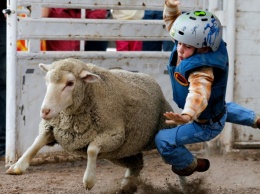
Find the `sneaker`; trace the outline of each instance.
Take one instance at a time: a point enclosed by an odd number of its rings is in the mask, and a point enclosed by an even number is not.
[[[172,171],[176,174],[180,176],[189,176],[193,174],[193,173],[197,171],[198,172],[204,172],[208,170],[210,166],[210,164],[209,160],[200,158],[198,158],[196,163],[196,160],[195,163],[195,168],[193,167],[192,169],[193,164],[190,166],[182,170],[176,170],[172,165]]]
[[[204,172],[208,170],[210,166],[210,164],[209,160],[205,159],[202,159],[198,158],[197,161],[197,168],[196,166],[195,171],[202,172]]]

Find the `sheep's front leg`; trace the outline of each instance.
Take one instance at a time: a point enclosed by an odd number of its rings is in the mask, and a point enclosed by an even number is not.
[[[45,130],[45,131],[39,134],[36,138],[32,145],[31,145],[17,162],[9,167],[9,168],[6,172],[6,174],[16,175],[20,175],[24,173],[29,166],[30,163],[32,159],[36,154],[39,150],[47,144],[54,141],[54,139],[52,131],[48,130]]]
[[[87,166],[86,170],[84,174],[83,180],[83,184],[86,189],[89,190],[94,186],[96,179],[95,175],[96,173],[96,168],[97,156],[100,150],[100,147],[96,145],[94,144],[96,143],[92,143],[88,146],[87,155],[88,153],[87,162]]]
[[[97,136],[94,141],[89,144],[87,151],[88,158],[87,159],[87,166],[86,170],[84,174],[83,181],[84,187],[88,190],[89,190],[94,186],[96,179],[96,175],[95,177],[96,171],[96,167],[97,157],[99,153],[107,153],[113,151],[117,149],[123,144],[125,137],[124,129],[123,127],[119,127],[115,129],[117,130],[113,130],[109,132],[107,131],[101,135]]]

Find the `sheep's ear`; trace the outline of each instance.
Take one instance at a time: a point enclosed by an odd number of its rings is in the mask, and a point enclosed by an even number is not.
[[[99,81],[101,79],[100,76],[99,76],[96,74],[91,73],[85,70],[84,70],[80,73],[79,77],[85,81],[85,82],[90,83]]]
[[[50,65],[41,63],[39,64],[39,68],[43,71],[47,73],[50,69]]]

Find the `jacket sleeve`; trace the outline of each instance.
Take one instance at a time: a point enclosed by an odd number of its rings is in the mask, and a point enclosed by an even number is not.
[[[174,5],[168,5],[170,4],[166,0],[164,5],[164,9],[163,16],[164,22],[166,26],[166,28],[169,32],[174,22],[177,18],[180,14],[181,16],[181,11],[178,6]]]
[[[210,98],[212,84],[214,80],[213,68],[211,67],[203,67],[195,71],[190,74],[188,80],[190,84],[189,87],[189,92],[186,98],[186,101],[182,114],[186,114],[190,116],[192,120],[196,120],[199,116],[202,111],[207,107],[209,98]]]

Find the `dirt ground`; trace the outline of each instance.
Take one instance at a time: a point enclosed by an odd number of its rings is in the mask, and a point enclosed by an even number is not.
[[[129,194],[133,193],[140,194],[176,194],[183,193],[179,183],[178,176],[172,173],[170,166],[163,162],[156,151],[145,153],[144,161],[145,165],[140,177],[140,181],[136,183],[137,187],[136,191],[131,188],[126,191],[120,191],[120,183],[124,175],[125,169],[114,165],[103,160],[99,160],[97,166],[97,181],[94,187],[89,191],[84,190],[82,182],[83,175],[86,168],[86,159],[79,159],[75,161],[63,162],[52,162],[30,166],[26,172],[22,175],[9,175],[5,174],[6,169],[4,161],[0,161],[0,193],[3,194],[89,194],[109,194],[120,193]],[[204,173],[196,173],[186,179],[187,180],[186,193],[215,194],[260,194],[260,150],[243,151],[238,152],[233,152],[225,155],[197,154],[197,156],[207,157],[211,163],[210,169]]]

